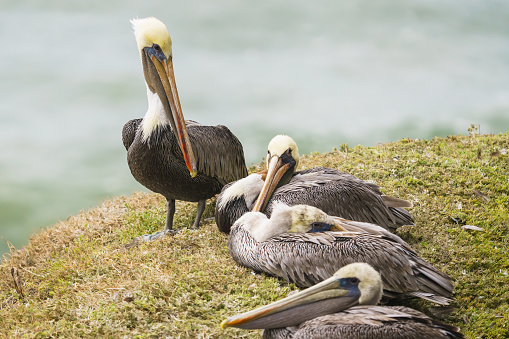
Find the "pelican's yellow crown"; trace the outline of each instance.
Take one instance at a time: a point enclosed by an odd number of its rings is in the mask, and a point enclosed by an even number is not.
[[[151,47],[155,44],[159,45],[167,58],[170,58],[172,54],[172,43],[169,32],[164,24],[156,18],[152,17],[140,19],[133,19],[130,21],[132,25],[137,43],[140,52],[146,47]]]
[[[268,149],[270,156],[276,156],[280,157],[284,152],[291,148],[292,156],[296,162],[295,167],[296,169],[298,166],[300,158],[297,145],[294,140],[290,137],[286,135],[277,135],[269,142]]]

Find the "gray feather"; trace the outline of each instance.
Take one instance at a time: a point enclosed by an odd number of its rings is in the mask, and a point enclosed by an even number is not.
[[[264,213],[270,217],[275,202],[283,202],[290,206],[302,204],[310,205],[321,209],[329,215],[341,217],[346,219],[372,223],[380,226],[390,231],[394,231],[398,227],[405,225],[415,225],[411,214],[399,206],[411,206],[411,203],[401,199],[388,197],[381,192],[378,185],[361,180],[352,175],[334,169],[317,167],[296,172],[292,177],[289,183],[276,189],[269,200]],[[246,203],[247,199],[238,199],[225,204],[220,204],[223,195],[230,185],[226,185],[217,198],[218,202],[216,206],[216,223],[222,232],[228,233],[232,224],[245,213],[252,209],[252,203]]]
[[[464,336],[459,332],[459,328],[445,324],[435,320],[416,310],[402,306],[386,307],[368,305],[370,306],[355,306],[338,313],[323,316],[304,322],[298,326],[267,330],[263,331],[263,338],[271,339],[280,338],[328,338],[332,339],[341,338],[357,339],[362,338],[401,338],[416,339],[441,338],[458,339]]]
[[[259,243],[254,240],[248,231],[243,228],[241,223],[236,223],[232,228],[228,243],[230,254],[236,262],[257,272],[264,272],[284,279],[301,287],[309,287],[331,276],[340,268],[348,264],[356,262],[365,262],[371,265],[381,274],[384,286],[384,295],[388,297],[402,296],[415,296],[414,292],[421,293],[419,297],[441,304],[448,304],[452,297],[453,291],[453,286],[449,277],[435,268],[418,256],[415,252],[399,242],[376,235],[348,232],[298,233],[284,233]],[[434,298],[435,294],[441,298]]]

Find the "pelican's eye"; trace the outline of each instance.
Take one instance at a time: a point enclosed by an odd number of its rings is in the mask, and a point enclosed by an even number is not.
[[[350,283],[354,284],[358,284],[360,280],[358,278],[354,277],[350,278],[349,279]]]
[[[161,47],[157,44],[154,43],[152,47],[153,47],[153,48],[156,52],[160,52],[162,51]]]
[[[315,222],[311,223],[311,230],[308,232],[327,232],[331,230],[331,225],[324,222]]]

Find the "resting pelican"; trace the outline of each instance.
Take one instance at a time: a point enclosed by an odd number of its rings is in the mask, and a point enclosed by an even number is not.
[[[220,231],[229,233],[231,225],[245,213],[251,210],[256,211],[262,211],[270,216],[274,202],[281,201],[289,205],[304,204],[315,206],[330,214],[352,220],[374,223],[392,231],[401,225],[414,225],[412,217],[403,207],[412,207],[411,203],[407,201],[382,194],[378,185],[363,181],[352,175],[334,169],[319,167],[295,172],[299,162],[298,147],[293,139],[285,135],[278,135],[272,139],[268,146],[267,167],[267,172],[254,173],[245,178],[225,186],[217,199],[215,218]]]
[[[382,282],[379,273],[366,263],[354,263],[346,266],[337,271],[333,276],[314,286],[288,297],[258,309],[231,317],[222,322],[221,327],[234,327],[246,329],[264,329],[263,338],[347,338],[351,339],[362,338],[406,338],[410,339],[445,338],[464,338],[457,328],[437,321],[416,310],[407,307],[397,306],[389,307],[375,306],[379,301],[382,294]]]
[[[199,226],[200,219],[205,207],[205,201],[218,193],[225,184],[247,176],[242,145],[226,126],[203,126],[193,121],[184,121],[174,76],[172,58],[171,40],[166,26],[156,18],[151,17],[143,19],[135,19],[131,20],[142,62],[148,97],[148,109],[143,119],[132,119],[124,125],[122,133],[123,143],[127,151],[128,165],[135,179],[150,190],[162,194],[167,200],[167,211],[165,231],[171,230],[175,208],[175,200],[198,202],[197,213],[194,228]]]
[[[282,203],[275,204],[270,220],[265,214],[258,212],[248,212],[232,226],[228,244],[230,254],[237,263],[258,272],[262,272],[282,278],[301,287],[309,287],[333,275],[336,270],[350,263],[357,262],[365,262],[371,265],[381,273],[384,286],[384,296],[391,298],[399,296],[418,297],[446,306],[451,300],[453,293],[453,286],[450,278],[419,257],[404,241],[394,234],[389,237],[375,233],[366,228],[364,232],[357,232],[347,223],[342,223],[340,219],[334,219],[315,207],[303,205],[298,205],[290,207]],[[315,222],[338,226],[344,231],[336,232],[293,233],[311,231]],[[362,229],[362,222],[355,226]]]

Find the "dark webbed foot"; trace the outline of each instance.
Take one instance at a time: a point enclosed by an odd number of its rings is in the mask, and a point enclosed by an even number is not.
[[[138,238],[140,242],[152,241],[163,237],[169,235],[175,235],[179,233],[181,229],[177,230],[168,230],[164,229],[166,230],[156,232],[152,234],[147,234],[134,238],[133,241]]]
[[[128,248],[132,247],[143,242],[152,241],[163,237],[167,235],[174,235],[178,234],[181,230],[180,229],[172,230],[173,218],[175,211],[175,200],[170,198],[167,202],[167,214],[165,228],[164,230],[156,232],[152,234],[146,234],[141,236],[135,237],[131,243],[124,245]],[[192,229],[198,229],[201,217],[204,212],[206,200],[202,200],[198,202],[196,218]]]
[[[141,243],[158,239],[168,235],[168,236],[172,236],[177,234],[180,232],[180,228],[179,230],[165,230],[156,232],[152,234],[147,234],[133,238],[132,242],[124,246],[128,248],[133,247]]]

